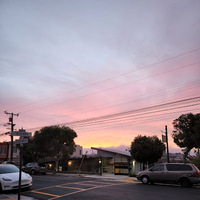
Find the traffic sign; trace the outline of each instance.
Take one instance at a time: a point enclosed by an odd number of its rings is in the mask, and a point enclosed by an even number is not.
[[[28,143],[28,138],[22,138],[18,139],[14,141],[16,145],[17,144],[21,144]]]
[[[32,133],[30,132],[26,132],[22,131],[24,132],[20,131],[15,131],[11,132],[11,135],[14,136],[18,136],[27,137],[31,137],[32,135]]]

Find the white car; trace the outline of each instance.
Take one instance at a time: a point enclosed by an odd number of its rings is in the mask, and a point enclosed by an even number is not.
[[[11,190],[18,189],[19,179],[19,168],[17,166],[9,164],[0,164],[0,190],[4,191],[5,190]],[[22,172],[21,175],[21,188],[27,188],[31,187],[32,183],[32,178],[29,174]]]

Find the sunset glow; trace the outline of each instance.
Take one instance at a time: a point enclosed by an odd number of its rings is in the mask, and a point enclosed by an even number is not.
[[[170,152],[181,151],[174,143],[171,136],[173,129],[172,122],[182,114],[191,112],[195,114],[200,112],[200,3],[196,1],[179,0],[157,1],[131,1],[127,0],[77,1],[31,1],[22,0],[16,1],[2,0],[0,4],[0,25],[1,29],[0,46],[0,135],[0,141],[10,141],[10,136],[5,134],[10,126],[4,126],[8,121],[9,116],[4,113],[4,111],[19,113],[19,117],[14,117],[15,129],[23,128],[33,133],[45,126],[55,125],[68,126],[75,130],[78,136],[75,141],[84,148],[97,147],[109,147],[125,149],[130,147],[131,143],[137,135],[156,135],[161,139],[162,132],[168,125],[169,143]]]

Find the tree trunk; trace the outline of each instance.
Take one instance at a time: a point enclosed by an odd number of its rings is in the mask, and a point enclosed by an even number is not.
[[[187,160],[186,160],[191,149],[186,149],[184,153],[183,161],[185,164]]]

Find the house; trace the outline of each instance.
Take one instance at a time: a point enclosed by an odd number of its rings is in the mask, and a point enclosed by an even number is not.
[[[0,144],[0,163],[2,163],[4,161],[10,161],[10,157],[11,147],[10,142],[3,142],[1,143]],[[13,144],[13,161],[16,161],[14,162],[19,163],[20,156],[19,151],[19,150],[16,145],[17,144]]]
[[[0,143],[0,163],[1,163],[6,160],[8,159],[9,147],[9,146],[8,142],[2,142],[4,143]]]

